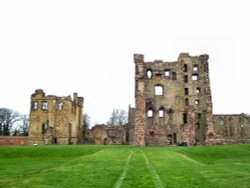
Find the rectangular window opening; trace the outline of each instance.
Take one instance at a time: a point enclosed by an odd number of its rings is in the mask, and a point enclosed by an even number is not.
[[[165,73],[165,77],[169,77],[170,75],[170,70],[165,70],[164,75]]]
[[[188,88],[184,88],[184,93],[185,95],[189,95],[189,91]]]
[[[184,83],[188,83],[188,76],[186,74],[184,77]]]
[[[35,110],[38,108],[38,102],[34,101],[32,104],[32,109]]]
[[[160,85],[156,86],[155,87],[155,95],[163,95],[163,86],[158,86]]]
[[[188,123],[188,120],[187,113],[183,113],[183,123],[186,124]]]
[[[199,105],[200,101],[199,100],[195,100],[195,105]]]
[[[198,81],[198,74],[193,74],[192,76],[192,80],[196,81],[197,79]]]
[[[189,99],[187,98],[185,98],[185,106],[189,106]]]
[[[42,108],[43,110],[47,110],[48,108],[48,103],[46,102],[42,102]]]
[[[186,64],[184,64],[183,71],[186,72],[188,71],[188,65]]]
[[[162,110],[159,110],[159,117],[162,118],[164,117],[164,110],[160,109]]]
[[[172,79],[175,80],[177,79],[176,72],[172,72]]]

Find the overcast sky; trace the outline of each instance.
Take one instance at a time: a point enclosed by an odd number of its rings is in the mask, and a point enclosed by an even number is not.
[[[250,113],[250,91],[249,87],[250,63],[249,57],[250,53],[250,8],[248,0],[222,0],[218,1],[184,0],[126,0],[122,1],[116,0],[62,1],[48,0],[38,1],[34,0],[24,1],[0,0],[0,68],[1,72],[0,107],[10,108],[24,114],[28,114],[30,109],[30,95],[37,89],[43,89],[45,93],[61,96],[71,95],[76,92],[85,99],[84,109],[91,117],[93,123],[106,123],[113,108],[119,108],[127,110],[130,103],[134,107],[134,70],[133,53],[143,53],[146,61],[160,60],[167,61],[176,61],[180,52],[187,52],[194,56],[204,54],[209,54],[210,75],[214,113],[226,114],[233,113]]]

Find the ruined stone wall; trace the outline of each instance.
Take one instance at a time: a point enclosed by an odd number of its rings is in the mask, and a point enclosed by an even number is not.
[[[87,138],[91,144],[107,145],[108,144],[127,144],[129,143],[128,134],[129,129],[127,125],[114,126],[110,126],[102,124],[103,125],[96,125],[90,130],[87,131],[89,132],[88,135],[89,137]]]
[[[135,112],[135,108],[131,108],[129,105],[128,118],[128,134],[129,144],[133,145],[134,141],[134,126]]]
[[[160,145],[175,144],[185,142],[189,145],[204,144],[209,131],[213,135],[212,110],[212,104],[208,65],[208,55],[192,56],[188,54],[182,53],[176,62],[165,62],[158,60],[151,62],[144,62],[144,58],[143,55],[135,54],[134,57],[136,74],[135,72],[135,100],[134,137],[134,145],[138,146],[149,145]]]
[[[29,136],[29,140],[30,144],[50,144],[54,143],[57,144],[71,144],[82,143],[82,119],[83,99],[82,97],[78,97],[76,93],[74,95],[73,101],[70,96],[62,97],[51,95],[46,96],[43,90],[36,90],[34,94],[32,94],[31,99],[30,121]]]
[[[250,143],[250,119],[247,115],[243,114],[227,115],[217,115],[217,114],[213,116],[214,128],[216,134],[219,135],[224,138],[225,142],[225,144],[228,143]]]

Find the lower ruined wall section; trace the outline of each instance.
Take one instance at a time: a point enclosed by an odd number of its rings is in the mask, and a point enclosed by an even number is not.
[[[222,142],[220,143],[218,139],[214,138],[214,142],[218,144],[226,144],[245,143],[250,143],[250,117],[245,114],[234,114],[230,115],[214,115],[213,121],[214,125],[214,130],[215,132],[218,136],[219,137],[223,138]]]
[[[95,125],[91,130],[90,128],[87,132],[87,138],[84,139],[87,140],[87,143],[101,145],[120,144],[129,144],[129,132],[128,125],[112,126],[102,124],[100,125]]]

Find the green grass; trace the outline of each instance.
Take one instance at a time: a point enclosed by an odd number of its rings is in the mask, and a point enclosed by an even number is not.
[[[85,187],[83,188],[105,187],[109,188],[114,187],[176,187],[200,187],[213,188],[215,187],[238,188],[250,187],[250,144],[241,145],[214,146],[204,147],[144,147],[122,146],[114,145],[108,146],[86,145],[60,145],[12,147],[0,147],[0,187],[23,187],[27,188],[32,187],[66,187]]]

